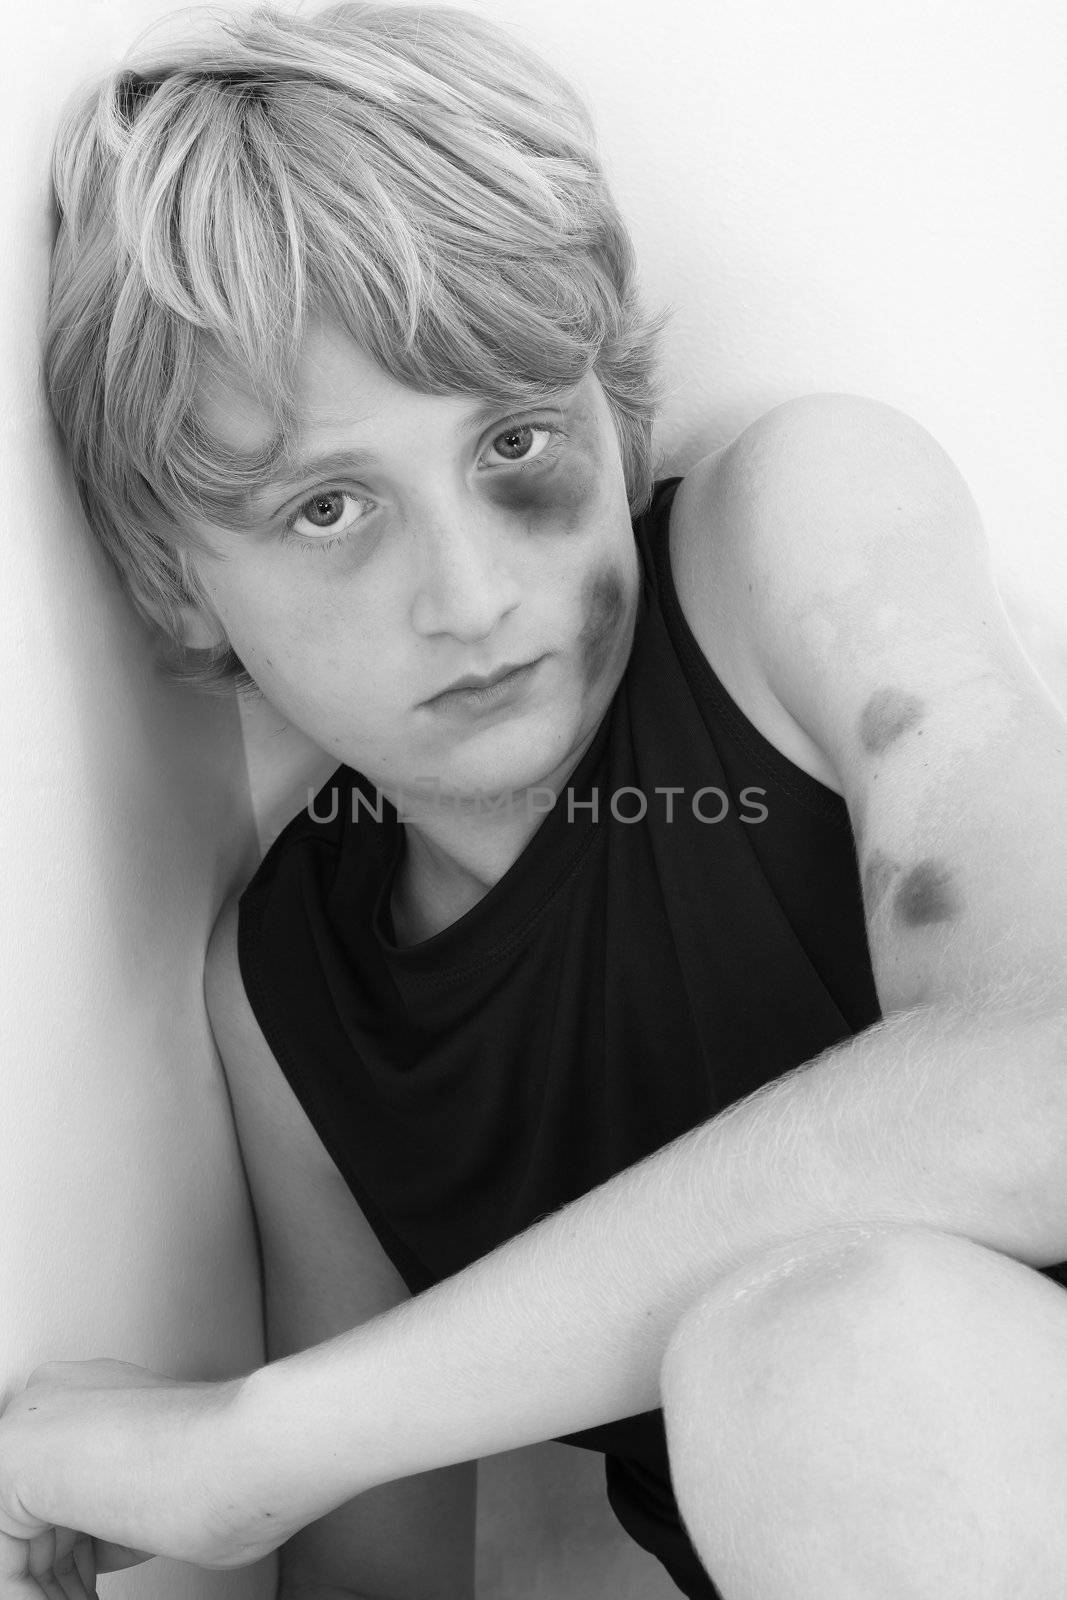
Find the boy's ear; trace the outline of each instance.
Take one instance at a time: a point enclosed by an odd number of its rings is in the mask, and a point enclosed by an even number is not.
[[[212,616],[193,604],[184,604],[179,609],[179,622],[182,642],[186,648],[202,650],[225,645],[228,641],[220,623]]]

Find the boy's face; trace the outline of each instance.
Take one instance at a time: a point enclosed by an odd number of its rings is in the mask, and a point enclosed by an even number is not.
[[[604,393],[593,375],[546,407],[486,407],[469,396],[423,396],[397,383],[342,333],[323,324],[306,341],[300,372],[301,431],[293,453],[303,465],[257,492],[255,530],[244,534],[202,525],[214,554],[195,566],[227,638],[267,698],[324,749],[367,775],[388,797],[513,791],[563,776],[601,718],[627,663],[638,599],[639,572],[618,445]],[[238,450],[263,446],[271,436],[272,421],[241,388],[205,378],[199,410],[208,430]],[[441,695],[457,678],[535,664],[495,696]]]

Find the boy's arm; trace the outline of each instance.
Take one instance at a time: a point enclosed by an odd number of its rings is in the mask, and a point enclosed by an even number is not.
[[[1012,1005],[920,1007],[892,1016],[699,1127],[430,1290],[340,1335],[225,1384],[179,1384],[110,1362],[47,1367],[0,1421],[0,1526],[17,1536],[55,1522],[209,1567],[247,1566],[353,1496],[394,1480],[618,1419],[657,1406],[662,1358],[682,1314],[727,1271],[801,1235],[838,1228],[843,1237],[884,1226],[915,1225],[956,1233],[1039,1267],[1067,1258],[1067,1005],[1035,1002]]]
[[[364,1326],[249,1375],[236,1402],[234,1433],[261,1466],[242,1501],[243,1527],[269,1539],[269,1514],[296,1523],[369,1484],[597,1425],[658,1405],[660,1368],[670,1335],[685,1310],[726,1271],[787,1240],[819,1230],[919,1225],[963,1235],[1038,1267],[1067,1258],[1067,1024],[1063,1012],[1038,1005],[976,1014],[968,1008],[922,1008],[890,1018],[680,1139],[436,1287]]]
[[[231,900],[218,918],[206,955],[205,993],[211,1024],[223,1063],[256,1220],[262,1260],[267,1356],[277,1359],[354,1327],[409,1298],[407,1288],[391,1264],[273,1057],[250,1008],[239,971],[236,948],[237,908]],[[476,1467],[465,1463],[373,1489],[330,1510],[329,1514],[299,1529],[279,1550],[279,1600],[473,1600]]]

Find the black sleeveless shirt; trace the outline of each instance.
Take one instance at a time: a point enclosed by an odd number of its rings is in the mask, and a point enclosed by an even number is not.
[[[239,961],[250,1004],[277,1061],[384,1248],[413,1294],[422,1291],[782,1073],[879,1020],[853,840],[845,801],[779,753],[741,713],[714,674],[682,615],[671,572],[667,533],[677,478],[658,483],[651,506],[633,525],[644,571],[640,606],[628,668],[590,746],[520,856],[480,902],[444,931],[410,948],[397,947],[389,913],[391,884],[403,849],[404,826],[365,778],[343,765],[279,836],[240,899]],[[691,1600],[716,1596],[685,1534],[672,1492],[660,1410],[567,1437],[565,1442],[605,1452],[609,1503],[625,1529],[660,1561]]]

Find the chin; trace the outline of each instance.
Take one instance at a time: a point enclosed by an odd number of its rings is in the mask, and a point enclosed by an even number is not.
[[[493,729],[493,737],[487,737],[480,751],[470,750],[441,781],[445,788],[460,795],[484,794],[489,795],[534,788],[554,777],[565,763],[569,763],[583,736],[583,731],[575,718],[558,715],[553,717],[541,716],[515,719],[513,723]]]

